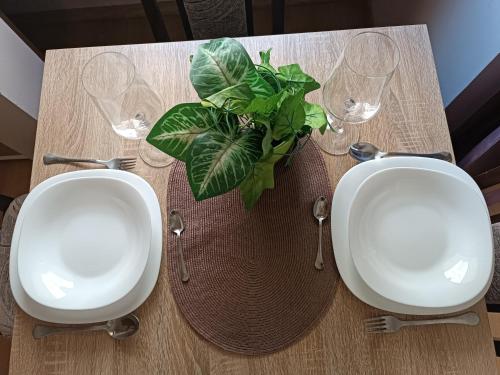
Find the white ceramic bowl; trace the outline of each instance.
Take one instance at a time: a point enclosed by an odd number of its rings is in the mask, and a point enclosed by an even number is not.
[[[43,191],[28,207],[29,211],[25,213],[20,233],[18,252],[18,273],[21,284],[28,295],[39,304],[56,309],[73,310],[85,310],[102,308],[119,300],[132,290],[142,276],[149,256],[151,237],[151,220],[146,203],[140,193],[130,184],[122,180],[113,178],[83,177],[60,182]]]
[[[466,303],[481,293],[490,280],[493,260],[491,225],[487,209],[475,190],[461,180],[448,174],[430,170],[409,168],[393,168],[380,171],[367,178],[358,188],[350,208],[348,228],[351,253],[355,265],[362,279],[377,293],[396,302],[413,306],[438,308],[454,306]]]

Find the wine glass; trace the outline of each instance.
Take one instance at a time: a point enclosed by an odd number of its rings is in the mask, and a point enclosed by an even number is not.
[[[393,40],[387,35],[376,32],[362,32],[351,39],[344,49],[329,78],[323,87],[323,104],[326,111],[329,126],[322,137],[317,131],[315,138],[322,150],[330,154],[337,155],[347,154],[350,145],[357,142],[359,138],[359,129],[356,125],[367,121],[377,114],[380,107],[382,96],[399,62],[400,56],[399,49]]]
[[[117,134],[128,139],[140,139],[139,148],[139,154],[142,160],[153,167],[163,167],[172,163],[174,159],[149,144],[145,140],[155,122],[161,117],[164,111],[162,101],[158,94],[152,90],[145,80],[138,74],[134,65],[125,55],[117,52],[105,52],[97,55],[87,62],[83,70],[81,79],[84,88],[98,108]]]

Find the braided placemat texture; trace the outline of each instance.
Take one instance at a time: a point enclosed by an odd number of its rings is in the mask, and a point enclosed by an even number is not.
[[[290,168],[280,161],[275,170],[275,189],[265,191],[252,211],[245,211],[238,189],[204,201],[196,202],[188,184],[184,163],[176,162],[170,173],[168,189],[168,209],[179,210],[186,226],[182,236],[185,260],[191,277],[187,284],[181,281],[175,235],[169,232],[167,253],[169,279],[175,300],[187,321],[205,339],[226,350],[248,355],[271,353],[294,343],[307,333],[319,320],[332,302],[339,278],[333,257],[329,219],[323,225],[323,252],[325,268],[322,272],[314,268],[318,242],[318,225],[312,213],[313,204],[318,196],[325,195],[331,203],[332,192],[323,158],[314,141],[309,141],[294,158]]]

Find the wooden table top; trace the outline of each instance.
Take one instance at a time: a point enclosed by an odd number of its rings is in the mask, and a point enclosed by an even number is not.
[[[321,321],[306,337],[285,350],[266,356],[247,357],[222,351],[199,337],[184,320],[173,299],[168,283],[166,260],[164,255],[158,281],[152,294],[137,312],[142,326],[136,336],[122,342],[112,340],[104,333],[55,336],[36,341],[30,336],[35,320],[18,309],[15,321],[11,357],[11,374],[329,374],[496,374],[495,354],[484,301],[471,308],[481,316],[481,323],[478,327],[444,326],[404,329],[397,334],[369,335],[363,329],[362,320],[384,313],[365,304],[352,295],[343,282],[339,286],[333,304]],[[130,57],[140,73],[163,98],[166,109],[180,102],[197,101],[197,96],[189,81],[189,55],[195,51],[199,41],[57,50],[47,52],[31,184],[32,188],[50,176],[77,169],[72,166],[59,165],[47,166],[42,165],[42,154],[50,152],[74,156],[92,155],[103,159],[124,155],[136,155],[138,142],[119,138],[102,116],[83,89],[80,77],[84,63],[97,53],[105,51],[119,51]],[[382,108],[375,118],[361,125],[361,138],[387,149],[420,151],[453,150],[450,140],[426,26],[418,25],[376,29],[391,36],[401,49],[401,60]],[[347,40],[360,30],[341,31],[245,38],[240,39],[256,62],[259,51],[272,48],[272,64],[277,65],[297,63],[320,82],[325,81]],[[135,172],[146,179],[154,188],[160,201],[165,226],[167,176],[170,168],[154,169],[139,160]],[[347,156],[329,156],[324,154],[333,187],[354,162]],[[319,90],[309,95],[310,102],[321,103]]]

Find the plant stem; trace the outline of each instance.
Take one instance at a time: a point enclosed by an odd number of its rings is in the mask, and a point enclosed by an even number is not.
[[[271,70],[263,65],[255,64],[255,66],[257,66],[266,70],[273,78],[278,87],[278,91],[281,91],[281,85],[278,78],[277,78],[275,73]]]

